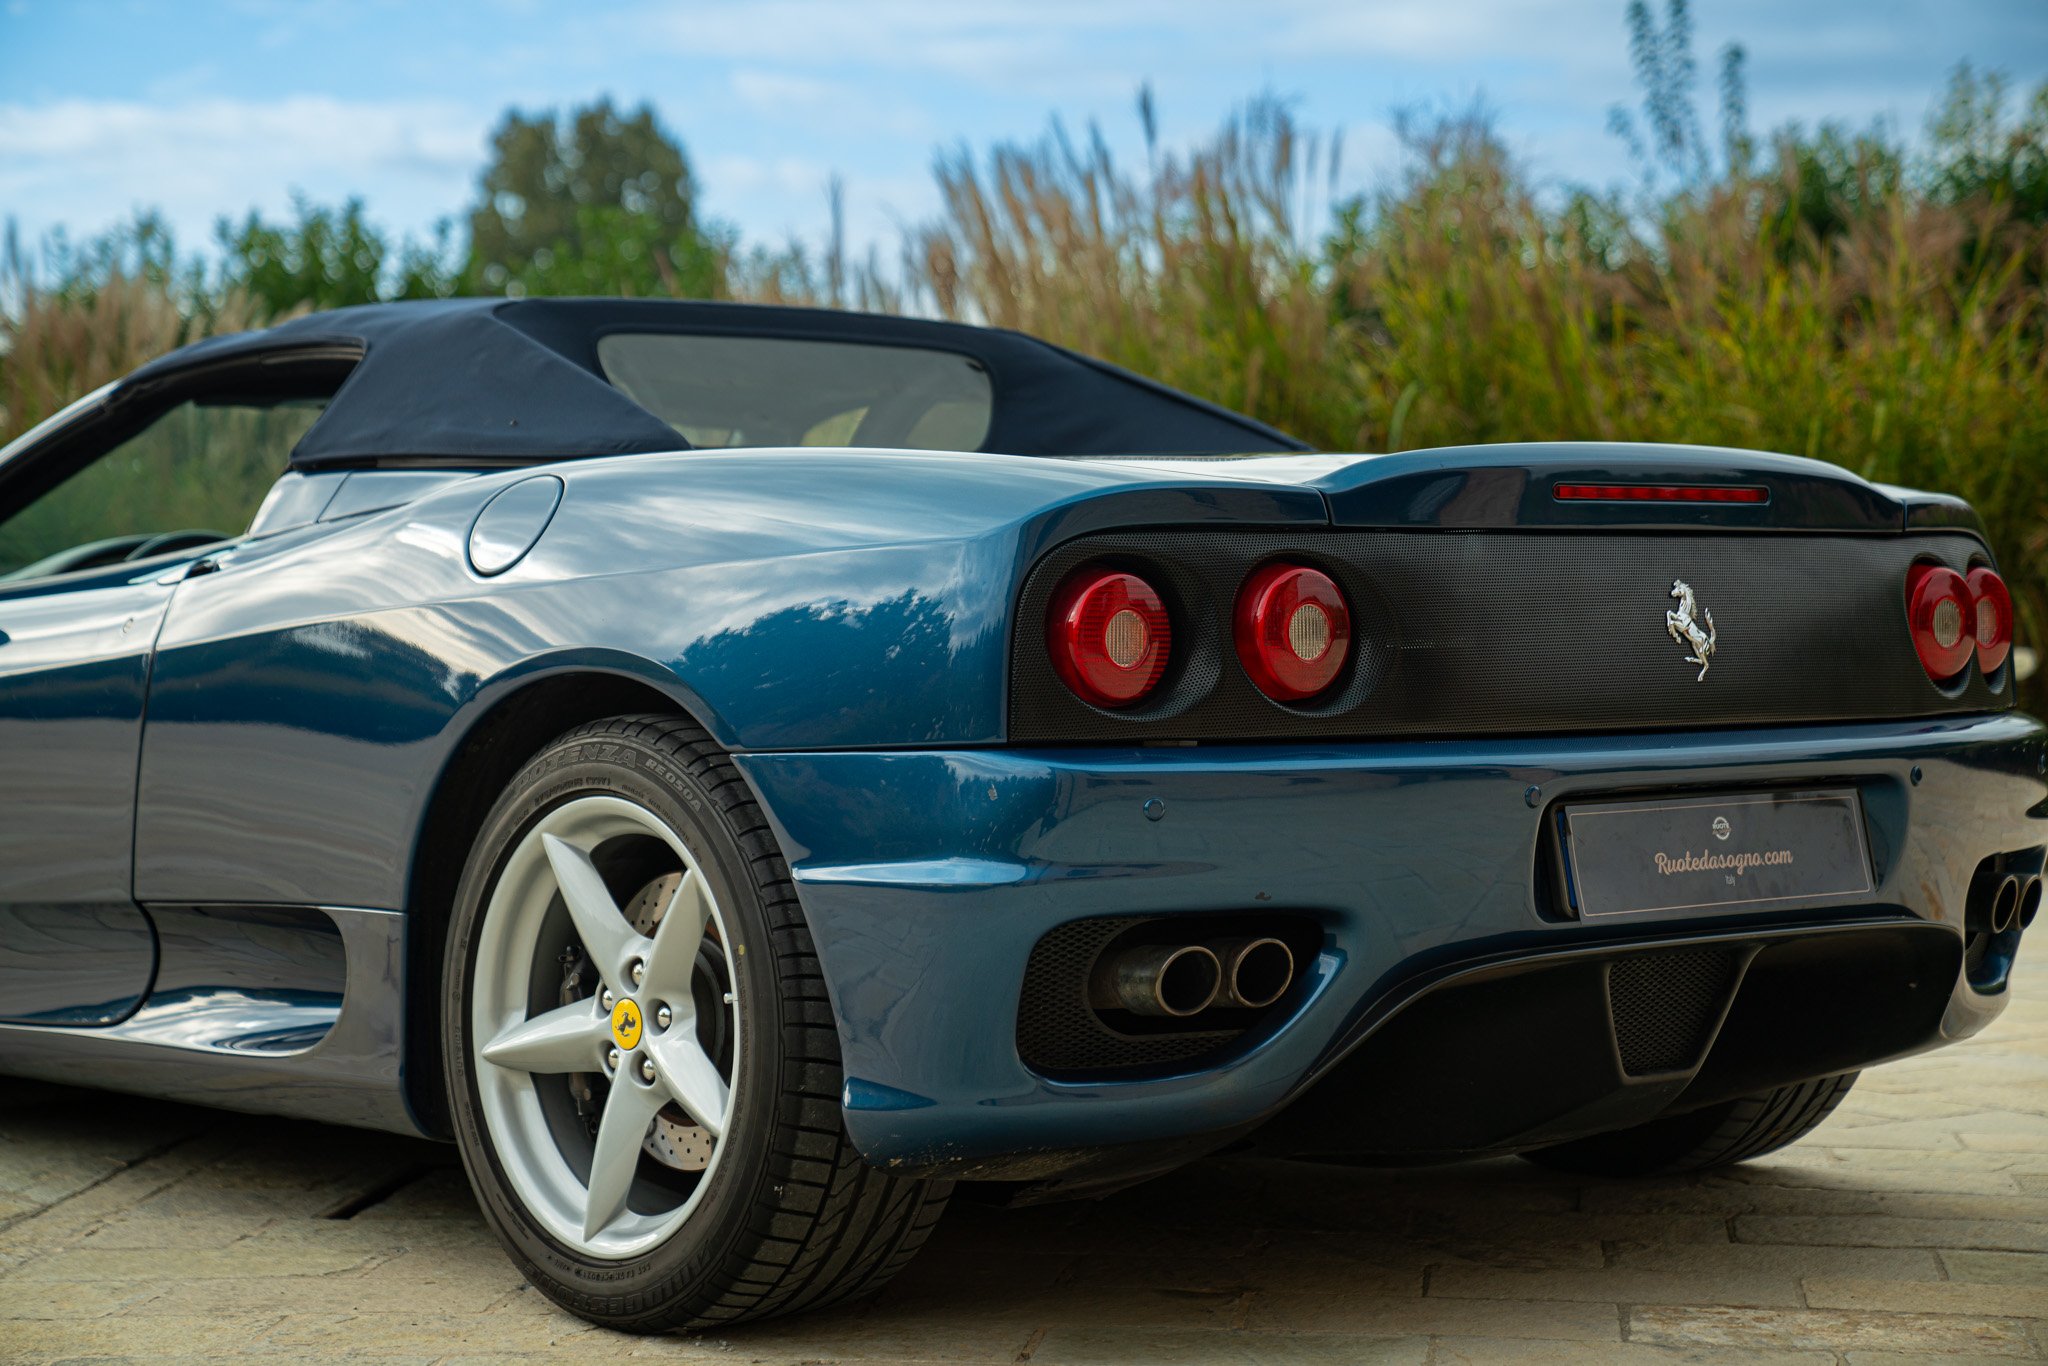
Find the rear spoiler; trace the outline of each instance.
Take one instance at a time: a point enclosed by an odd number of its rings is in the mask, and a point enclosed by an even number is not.
[[[1087,461],[1270,488],[1275,497],[1320,494],[1328,524],[1352,528],[1476,530],[1567,528],[1622,531],[1716,529],[1897,535],[1907,531],[1956,530],[1983,538],[1982,522],[1970,504],[1956,497],[1870,482],[1841,467],[1805,458],[1739,449],[1643,443],[1556,442],[1477,445],[1380,454],[1281,453],[1222,456],[1088,456]],[[1302,518],[1297,507],[1285,521]]]
[[[1722,448],[1648,444],[1575,442],[1473,446],[1406,452],[1351,461],[1307,482],[1325,493],[1334,525],[1389,528],[1496,529],[1527,527],[1609,528],[1619,530],[1716,528],[1897,534],[1908,528],[1916,511],[1944,526],[1972,513],[1961,501],[1881,487],[1833,465],[1797,457]]]

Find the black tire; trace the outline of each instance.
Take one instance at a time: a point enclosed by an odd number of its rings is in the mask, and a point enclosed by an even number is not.
[[[1523,1156],[1538,1165],[1567,1172],[1607,1176],[1653,1176],[1703,1172],[1745,1161],[1780,1149],[1808,1135],[1832,1113],[1860,1074],[1854,1072],[1805,1082],[1663,1118],[1642,1125],[1526,1152]]]
[[[816,954],[783,857],[761,812],[728,756],[698,726],[677,717],[639,716],[593,722],[556,739],[517,774],[482,826],[460,883],[446,951],[442,1004],[444,1058],[455,1137],[481,1208],[519,1269],[551,1300],[590,1322],[639,1334],[702,1328],[823,1307],[878,1290],[912,1258],[943,1211],[951,1185],[891,1176],[864,1163],[844,1129],[839,1106],[842,1075],[836,1030]],[[480,1113],[470,1014],[477,934],[499,873],[523,832],[553,807],[592,793],[623,797],[661,818],[683,838],[712,882],[737,951],[732,960],[747,1044],[722,1156],[697,1207],[666,1241],[627,1261],[598,1259],[561,1243],[523,1206],[505,1176]]]

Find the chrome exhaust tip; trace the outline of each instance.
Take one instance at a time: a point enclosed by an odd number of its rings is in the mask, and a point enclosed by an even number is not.
[[[2023,930],[2032,925],[2040,908],[2043,897],[2043,878],[2034,876],[2028,880],[2019,900],[2017,910],[2017,924]]]
[[[1116,1008],[1147,1016],[1179,1018],[1195,1015],[1216,1001],[1224,980],[1222,965],[1216,954],[1204,945],[1140,945],[1107,956],[1099,963],[1090,988],[1091,1003],[1099,1008]]]
[[[2012,928],[2017,920],[2021,893],[2020,879],[2009,875],[2000,883],[1990,911],[1989,924],[1992,933],[2003,933]]]
[[[1219,1006],[1261,1008],[1272,1005],[1285,994],[1294,979],[1295,965],[1291,950],[1278,938],[1260,937],[1219,942],[1210,946],[1222,965],[1221,988],[1216,1001]]]

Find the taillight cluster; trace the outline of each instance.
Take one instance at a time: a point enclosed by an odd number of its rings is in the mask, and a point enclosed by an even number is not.
[[[1158,688],[1171,659],[1174,631],[1162,596],[1135,573],[1099,567],[1081,569],[1068,577],[1053,598],[1048,620],[1048,649],[1057,674],[1073,693],[1099,708],[1114,709],[1136,705]],[[1350,653],[1352,629],[1350,606],[1337,584],[1320,570],[1282,561],[1259,567],[1240,586],[1231,620],[1236,654],[1247,676],[1268,698],[1296,704],[1324,694],[1337,680]]]
[[[1157,686],[1169,662],[1172,639],[1171,623],[1162,598],[1147,582],[1130,573],[1094,570],[1077,573],[1063,584],[1053,601],[1049,621],[1049,648],[1055,668],[1070,690],[1096,706],[1112,708],[1128,705],[1143,698]]]
[[[1973,656],[1984,674],[1995,672],[2006,660],[2012,644],[2013,612],[2009,591],[1999,576],[1986,566],[1973,569],[1966,576],[1944,566],[1922,563],[1911,566],[1906,579],[1906,603],[1909,632],[1919,658],[1929,676],[1938,682],[1950,682],[1966,670]]]
[[[1323,692],[1335,681],[1348,654],[1351,632],[1349,607],[1337,585],[1327,575],[1305,566],[1277,563],[1257,569],[1240,588],[1234,615],[1235,650],[1248,676],[1268,697],[1290,702],[1307,700]]]

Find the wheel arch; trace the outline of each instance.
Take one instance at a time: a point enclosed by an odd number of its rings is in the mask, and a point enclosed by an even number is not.
[[[453,903],[471,845],[486,816],[512,777],[553,739],[581,725],[616,715],[653,714],[688,717],[725,743],[721,727],[704,703],[666,671],[641,660],[578,660],[530,667],[483,690],[449,728],[455,738],[416,819],[406,884],[404,966],[403,1092],[415,1122],[424,1133],[445,1138],[449,1128],[439,1041],[441,964]]]

